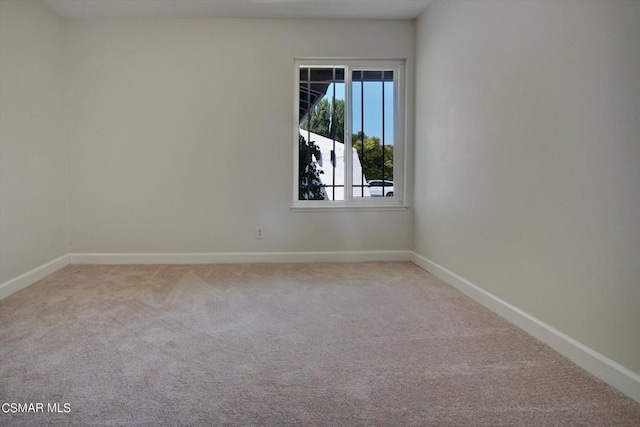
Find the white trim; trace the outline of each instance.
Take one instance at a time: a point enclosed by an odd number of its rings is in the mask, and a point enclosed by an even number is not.
[[[0,300],[4,299],[12,294],[29,286],[62,268],[69,265],[69,255],[67,254],[35,268],[21,275],[0,284]]]
[[[507,320],[555,350],[601,380],[625,394],[640,403],[640,375],[624,367],[587,346],[529,314],[490,293],[442,266],[412,251],[411,261],[419,267],[431,273]]]
[[[273,252],[251,253],[73,253],[69,255],[71,264],[208,264],[231,263],[297,263],[320,262],[356,262],[379,261],[411,261],[411,251],[401,250],[394,251],[347,251],[335,252],[331,251],[323,252]]]
[[[405,211],[410,208],[406,205],[385,205],[363,204],[357,204],[355,203],[347,205],[341,204],[335,204],[331,201],[327,202],[319,201],[311,201],[301,204],[295,204],[291,206],[291,212],[307,212],[332,211],[347,212],[351,211],[355,212],[370,211]]]

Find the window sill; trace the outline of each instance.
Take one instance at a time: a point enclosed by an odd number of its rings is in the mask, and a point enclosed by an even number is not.
[[[388,211],[405,211],[409,209],[408,205],[400,204],[353,204],[333,203],[329,204],[325,202],[320,202],[320,204],[311,203],[307,204],[295,204],[291,206],[291,212],[355,212],[369,211],[373,212]]]

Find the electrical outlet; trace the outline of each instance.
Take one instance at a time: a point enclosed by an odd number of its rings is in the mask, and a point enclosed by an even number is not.
[[[263,230],[261,226],[257,226],[256,229],[256,239],[263,239]]]

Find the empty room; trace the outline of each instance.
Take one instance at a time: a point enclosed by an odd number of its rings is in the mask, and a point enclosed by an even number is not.
[[[640,426],[640,1],[627,0],[0,0],[0,425],[367,425],[543,425]]]

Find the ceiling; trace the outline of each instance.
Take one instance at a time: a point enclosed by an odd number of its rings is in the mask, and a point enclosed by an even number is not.
[[[326,19],[415,19],[432,0],[42,0],[60,15],[67,18],[303,18]]]

